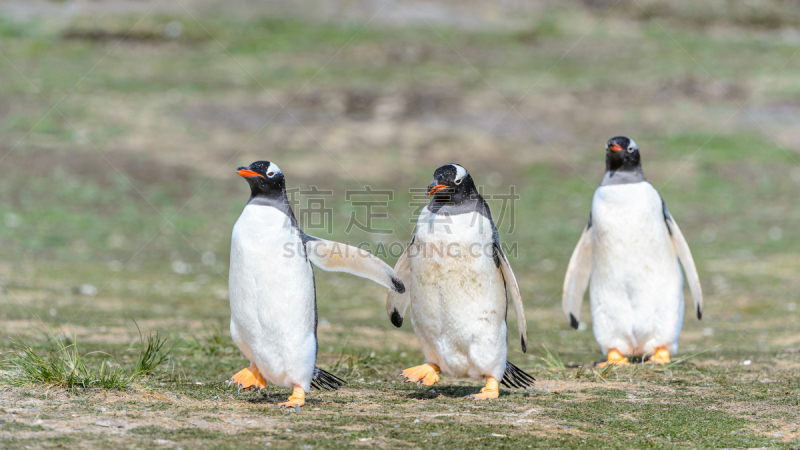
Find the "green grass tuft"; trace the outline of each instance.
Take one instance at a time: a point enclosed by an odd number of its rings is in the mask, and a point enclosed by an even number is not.
[[[330,365],[330,371],[335,374],[350,379],[363,377],[367,375],[380,375],[388,362],[378,357],[372,352],[369,353],[360,351],[356,352],[352,351],[348,352],[345,346],[342,351],[337,360]]]
[[[557,354],[553,354],[543,343],[542,345],[545,353],[545,357],[540,357],[539,360],[544,363],[544,369],[553,374],[559,379],[567,379],[566,369],[565,365]]]
[[[71,389],[80,388],[125,389],[138,380],[150,374],[167,358],[173,347],[164,352],[163,347],[166,341],[159,336],[158,332],[144,336],[140,332],[139,355],[130,367],[125,367],[118,362],[114,363],[107,359],[102,361],[99,367],[87,366],[77,343],[59,336],[55,336],[48,332],[48,340],[38,347],[32,346],[23,340],[16,340],[9,358],[1,363],[3,376],[0,382],[12,386],[42,385],[47,386],[57,386]]]
[[[130,377],[132,381],[137,378],[150,374],[167,358],[176,345],[165,351],[161,351],[167,340],[161,338],[157,330],[154,337],[151,331],[146,338],[143,336],[137,324],[137,328],[140,338],[140,350],[139,355],[133,366]]]

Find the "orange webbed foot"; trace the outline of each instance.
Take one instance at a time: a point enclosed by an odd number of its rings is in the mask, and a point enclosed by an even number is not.
[[[473,400],[477,400],[494,399],[499,397],[499,391],[498,382],[495,378],[491,377],[486,377],[486,386],[481,389],[480,393],[467,396],[466,398]]]
[[[598,368],[604,368],[608,365],[617,366],[629,366],[630,364],[627,357],[623,355],[616,349],[610,349],[608,353],[607,361],[598,364]]]
[[[669,364],[671,361],[669,351],[664,347],[660,347],[656,349],[656,353],[650,357],[649,362],[656,365],[662,365]]]
[[[292,395],[289,397],[287,402],[279,403],[277,406],[280,408],[298,408],[304,406],[305,402],[305,392],[303,388],[295,385]]]
[[[238,388],[237,393],[244,389],[244,390],[255,388],[260,390],[266,387],[266,380],[262,377],[255,364],[251,364],[249,367],[242,370],[236,374],[229,380],[229,384],[236,385]]]
[[[422,365],[413,367],[402,371],[399,375],[403,377],[405,382],[413,382],[427,386],[432,386],[439,381],[439,376],[440,370],[438,366],[430,363],[427,363]]]

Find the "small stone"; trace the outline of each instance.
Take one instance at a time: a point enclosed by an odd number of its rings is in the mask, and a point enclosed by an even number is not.
[[[6,213],[4,217],[4,219],[5,225],[9,228],[15,228],[19,226],[21,221],[18,215],[13,213]]]
[[[88,296],[96,296],[98,293],[98,288],[91,284],[81,284],[76,288],[76,292],[81,295]]]
[[[216,262],[216,255],[211,251],[207,251],[202,254],[202,255],[201,259],[204,264],[209,266],[213,266]]]
[[[192,265],[179,260],[174,260],[171,264],[173,272],[177,274],[187,274],[191,273],[192,269]]]
[[[413,423],[417,424],[415,423],[420,423],[420,420],[419,419],[415,419],[413,422]]]
[[[183,27],[182,23],[176,20],[177,21],[172,21],[168,23],[165,27],[165,34],[170,38],[174,39],[180,37],[183,31]]]

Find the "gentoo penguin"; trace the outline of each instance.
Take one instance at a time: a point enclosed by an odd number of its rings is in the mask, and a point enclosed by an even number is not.
[[[290,398],[278,407],[299,407],[305,403],[305,393],[311,388],[336,390],[344,383],[333,375],[315,367],[318,345],[315,283],[312,265],[327,271],[346,272],[372,280],[397,292],[403,292],[405,288],[393,269],[372,255],[354,247],[309,236],[300,229],[286,196],[284,175],[276,164],[267,161],[256,161],[248,167],[239,167],[238,174],[246,179],[250,187],[251,196],[233,229],[229,279],[229,292],[231,311],[231,335],[237,346],[252,364],[232,377],[231,381],[241,388],[265,388],[267,380],[277,385],[294,389]]]
[[[666,364],[677,350],[684,312],[682,265],[686,274],[698,319],[702,317],[702,291],[692,254],[680,229],[670,214],[663,199],[643,174],[639,148],[633,140],[620,136],[609,140],[606,147],[606,170],[599,188],[595,191],[589,221],[570,260],[563,287],[562,307],[572,327],[578,328],[583,295],[591,278],[590,294],[595,336],[608,360],[600,365],[629,365],[628,356],[649,356],[652,363]]]
[[[427,192],[432,198],[419,217],[413,238],[394,268],[406,284],[408,293],[389,291],[386,311],[395,327],[401,327],[409,303],[412,325],[424,354],[427,363],[400,372],[404,380],[430,386],[437,382],[441,371],[452,376],[486,380],[486,385],[479,394],[468,396],[473,399],[498,398],[498,381],[508,388],[527,388],[533,386],[534,378],[507,361],[507,294],[511,297],[515,310],[523,353],[527,346],[527,330],[520,290],[509,263],[500,245],[499,236],[487,204],[478,192],[470,174],[461,165],[449,164],[437,169]]]

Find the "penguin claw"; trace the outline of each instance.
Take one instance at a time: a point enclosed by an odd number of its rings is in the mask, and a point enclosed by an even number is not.
[[[613,348],[608,351],[607,360],[598,364],[597,363],[597,367],[602,369],[609,365],[616,366],[629,366],[630,364],[628,358],[616,349]]]
[[[298,404],[293,406],[289,405],[288,406],[284,404],[280,404],[276,406],[279,409],[284,409],[288,410],[289,409],[293,409],[297,412],[298,412],[302,409],[301,405]]]
[[[403,382],[413,382],[419,385],[432,386],[439,381],[439,377],[440,369],[435,364],[427,363],[422,365],[403,370],[400,375],[404,377]]]
[[[261,389],[266,387],[266,381],[260,373],[255,365],[251,363],[251,366],[242,370],[233,376],[229,381],[229,385],[237,385],[237,393],[238,395],[242,389],[248,390],[246,389],[256,388]]]
[[[468,395],[466,398],[473,401],[478,400],[494,399],[499,397],[499,389],[498,382],[495,378],[491,377],[486,377],[486,386],[481,389],[480,393]]]
[[[664,347],[659,347],[654,355],[650,356],[649,363],[657,365],[663,365],[671,363],[669,351]]]
[[[305,403],[305,392],[303,388],[295,386],[292,394],[286,402],[277,404],[278,408],[293,408],[298,412]]]
[[[483,400],[490,399],[498,398],[500,392],[496,391],[485,391],[482,389],[481,393],[472,394],[464,397],[471,401]]]

